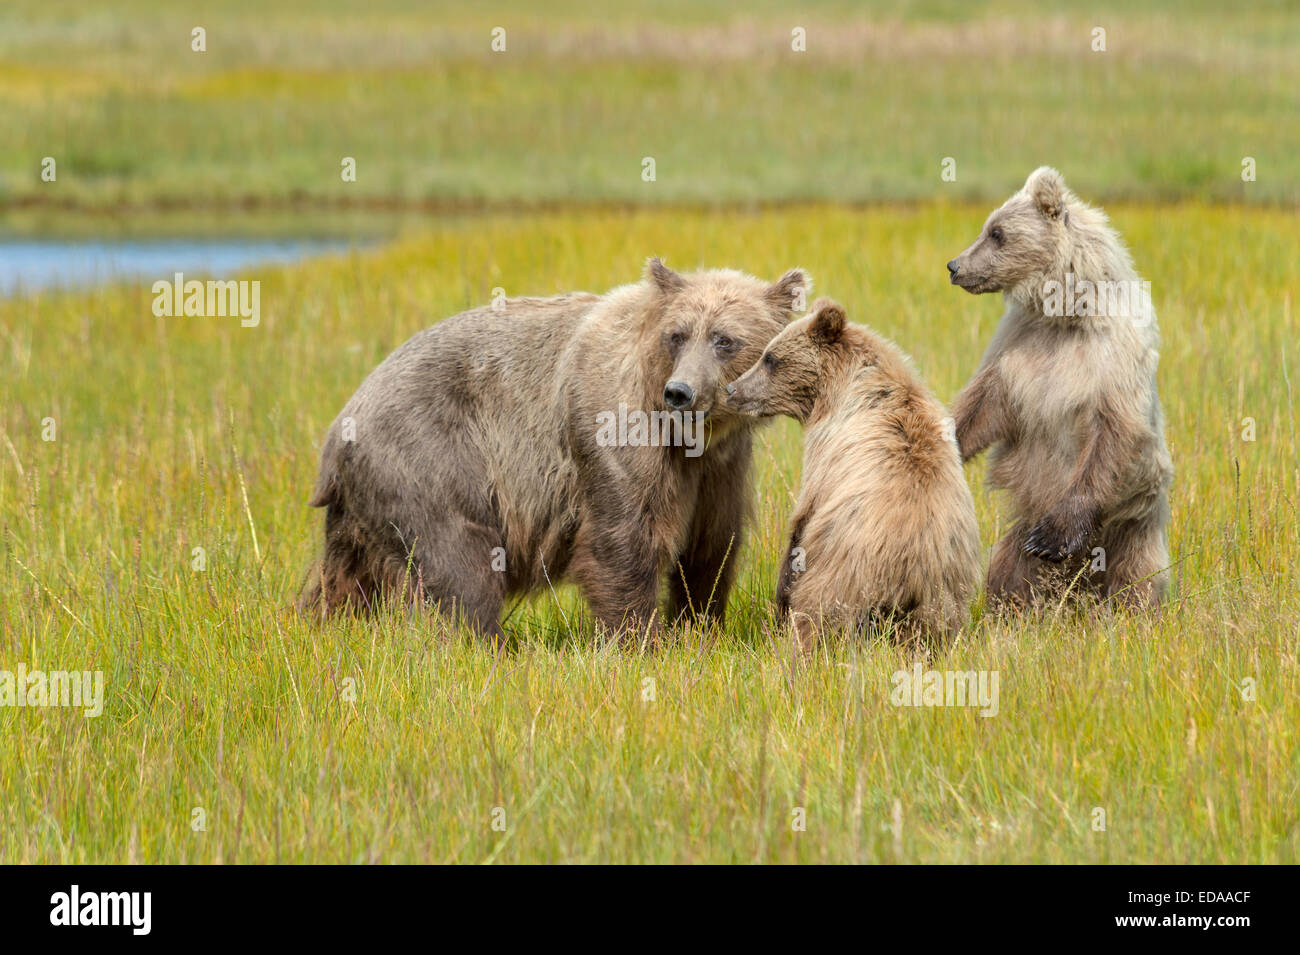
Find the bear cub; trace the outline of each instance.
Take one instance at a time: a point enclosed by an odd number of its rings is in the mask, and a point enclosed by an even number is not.
[[[1162,411],[1156,388],[1159,336],[1148,284],[1141,281],[1122,242],[1103,213],[1077,200],[1054,169],[1043,167],[1032,173],[1022,188],[989,216],[976,242],[947,265],[951,283],[973,294],[1002,292],[1007,307],[975,375],[954,402],[956,434],[964,461],[992,446],[990,484],[1010,492],[1015,513],[1013,524],[992,555],[987,578],[991,601],[1016,605],[1083,592],[1140,607],[1156,606],[1164,597],[1168,575],[1167,531],[1172,464],[1164,441]]]
[[[896,347],[862,325],[848,324],[841,305],[820,298],[809,314],[791,324],[770,342],[758,362],[727,389],[729,407],[753,416],[788,415],[806,426],[802,481],[778,586],[777,608],[793,625],[797,642],[806,650],[819,630],[893,625],[900,638],[951,637],[967,622],[969,608],[980,579],[980,545],[973,503],[945,409],[926,388]]]

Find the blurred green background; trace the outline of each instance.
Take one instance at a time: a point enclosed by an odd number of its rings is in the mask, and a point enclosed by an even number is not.
[[[7,0],[0,10],[0,210],[162,211],[200,207],[235,210],[354,208],[381,211],[550,202],[712,203],[828,200],[1001,199],[1037,164],[1057,164],[1080,193],[1098,200],[1192,198],[1290,204],[1300,195],[1300,17],[1296,3],[954,3],[760,2],[746,5],[670,0],[588,4],[366,2],[84,3]],[[58,162],[58,182],[41,182],[40,163],[48,155]],[[1257,181],[1242,183],[1243,156],[1257,160]],[[356,158],[357,182],[343,182],[339,163]],[[206,53],[190,49],[194,27],[206,30]],[[956,181],[941,180],[943,158],[955,159]],[[642,181],[643,158],[656,160],[655,182]],[[491,50],[494,27],[505,29],[505,52]],[[806,52],[791,49],[794,29],[806,31]],[[1105,52],[1093,51],[1095,28],[1105,29]]]

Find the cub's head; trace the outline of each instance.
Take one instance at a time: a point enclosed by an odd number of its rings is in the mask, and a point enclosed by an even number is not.
[[[756,363],[727,388],[726,405],[741,414],[760,417],[786,415],[802,422],[807,422],[822,386],[828,360],[841,340],[845,328],[846,316],[843,307],[824,297],[816,302],[809,314],[789,325],[770,342]]]
[[[947,265],[951,283],[975,294],[1001,291],[1013,294],[1022,287],[1038,288],[1054,274],[1068,247],[1066,231],[1070,216],[1069,206],[1074,200],[1057,171],[1049,167],[1040,167],[1029,176],[1024,186],[989,216],[975,242]]]
[[[792,269],[770,284],[736,271],[715,270],[679,275],[656,258],[649,261],[645,279],[654,296],[649,348],[653,353],[651,387],[663,389],[655,404],[667,410],[695,414],[698,421],[709,417],[715,428],[730,415],[722,403],[723,389],[759,358],[765,346],[804,305],[812,282],[802,269]]]

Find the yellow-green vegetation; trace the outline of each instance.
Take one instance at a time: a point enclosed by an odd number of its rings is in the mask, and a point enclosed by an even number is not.
[[[346,204],[608,200],[640,202],[929,198],[1002,199],[1010,179],[1046,162],[1062,167],[1082,194],[1105,200],[1187,197],[1294,203],[1300,196],[1300,18],[1287,0],[1249,4],[1116,0],[1051,10],[1034,0],[888,3],[686,0],[430,3],[419,0],[255,0],[193,6],[155,0],[67,3],[9,0],[0,7],[0,206],[29,203],[107,209],[165,204]],[[41,181],[43,157],[57,160],[57,182]],[[357,159],[356,182],[341,179],[342,157]],[[1242,183],[1243,158],[1257,160],[1257,180]],[[945,157],[956,160],[956,181],[939,179]],[[656,160],[654,183],[641,179],[646,157]],[[193,50],[193,29],[205,29],[204,53]],[[492,30],[503,28],[505,49],[494,53]]]
[[[985,206],[936,205],[856,211],[824,205],[756,212],[670,210],[450,219],[381,250],[247,275],[262,281],[262,323],[254,329],[223,318],[154,318],[147,284],[0,301],[0,667],[104,671],[105,712],[0,707],[0,858],[4,861],[595,861],[1296,862],[1300,843],[1300,614],[1296,414],[1295,219],[1285,212],[1202,205],[1115,205],[1109,210],[1152,286],[1165,339],[1160,379],[1174,464],[1171,600],[1158,617],[1056,607],[1026,618],[976,614],[969,632],[925,667],[999,672],[999,712],[892,706],[892,674],[915,663],[912,654],[881,642],[837,640],[797,663],[772,612],[776,568],[799,474],[800,430],[785,421],[764,429],[757,452],[757,518],[723,630],[677,630],[652,654],[599,643],[569,589],[515,606],[507,623],[516,645],[501,654],[424,616],[395,608],[372,620],[308,624],[287,608],[320,540],[319,514],[306,507],[324,429],[363,376],[410,333],[492,295],[604,289],[634,278],[651,252],[679,268],[726,263],[769,277],[799,263],[851,313],[904,346],[940,397],[948,401],[973,370],[1001,309],[995,297],[972,298],[946,285],[944,263],[976,234]],[[971,470],[986,545],[1005,515]]]

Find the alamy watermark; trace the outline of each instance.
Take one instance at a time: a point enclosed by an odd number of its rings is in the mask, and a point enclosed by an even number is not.
[[[162,279],[153,283],[153,314],[158,317],[240,317],[242,327],[256,327],[260,322],[260,281],[256,280],[185,280],[182,272],[176,272],[173,280]]]
[[[1043,288],[1043,314],[1053,317],[1103,317],[1130,318],[1136,326],[1142,327],[1151,324],[1153,316],[1150,281],[1135,280],[1103,281],[1096,282],[1088,279],[1077,279],[1073,273],[1066,273],[1064,282],[1054,279],[1045,282]]]
[[[620,403],[617,411],[601,411],[596,414],[596,442],[599,447],[684,447],[686,457],[698,457],[703,453],[705,442],[704,426],[706,414],[699,412],[629,410],[625,403]]]
[[[981,717],[995,717],[999,710],[999,671],[955,671],[923,670],[922,663],[916,662],[911,670],[897,670],[891,677],[892,688],[889,701],[895,706],[936,707],[979,707]]]
[[[151,930],[151,891],[83,891],[78,884],[72,884],[68,892],[56,892],[50,896],[51,911],[49,917],[50,925],[58,927],[97,926],[116,926],[129,927],[136,936],[149,935]]]
[[[0,706],[24,707],[61,707],[84,708],[86,718],[98,717],[103,711],[104,676],[102,671],[46,671],[38,669],[28,670],[24,663],[19,663],[14,671],[0,669]]]

